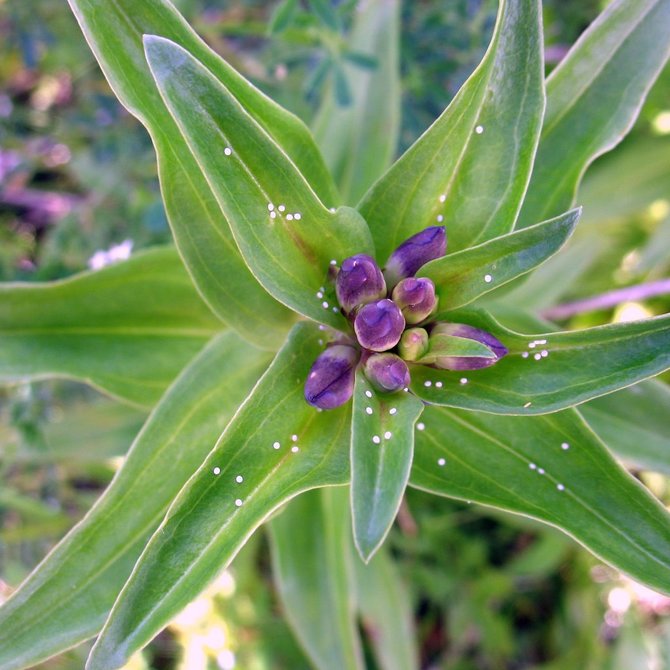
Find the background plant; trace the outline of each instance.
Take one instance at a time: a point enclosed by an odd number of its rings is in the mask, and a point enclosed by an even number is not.
[[[122,375],[122,382],[120,385],[118,378],[113,380],[114,375],[110,374],[110,369],[105,370],[103,366],[97,369],[88,362],[84,360],[78,355],[75,361],[76,365],[82,366],[78,369],[86,371],[78,373],[89,379],[115,393],[120,394],[124,394],[134,393],[139,395],[132,399],[137,400],[140,394],[145,396],[147,402],[153,402],[151,389],[160,388],[171,375],[174,375],[180,366],[179,359],[169,361],[174,366],[172,370],[163,368],[159,368],[149,365],[145,371],[141,370],[135,371],[137,373],[134,379],[126,374]],[[216,328],[215,324],[207,314],[206,310],[196,309],[197,317],[193,312],[185,314],[177,303],[174,307],[174,317],[171,317],[170,324],[170,330],[173,342],[174,351],[178,351],[186,358],[191,355],[194,347],[203,346],[197,344],[197,338],[200,337],[202,343]],[[129,339],[123,343],[124,349],[120,352],[128,361],[132,362],[138,360],[132,356],[144,358],[146,351],[151,348],[148,342],[142,340],[142,338],[135,338],[140,341]],[[109,275],[113,281],[120,278],[127,288],[127,296],[137,298],[141,300],[142,296],[139,296],[135,287],[127,278],[127,273],[131,271],[131,278],[133,268],[131,263],[131,268],[123,268],[115,269],[113,275]],[[125,304],[122,310],[124,319],[127,319],[126,325],[139,326],[146,326],[152,319],[146,320],[142,317],[141,302],[135,317],[132,316],[132,311],[128,312],[128,308]],[[161,258],[160,254],[156,254],[150,257],[154,268],[157,268],[157,273],[158,277],[167,275],[167,270],[166,272],[167,264],[171,262],[170,255],[166,253]],[[53,347],[51,355],[58,356],[58,360],[62,363],[64,356],[63,348],[66,354],[69,344],[60,342],[56,340],[50,343]],[[194,295],[192,292],[189,294],[188,282],[183,282],[184,290],[179,294],[183,296],[183,306],[189,305],[192,311],[195,304],[194,300]],[[184,326],[189,325],[193,325],[193,318],[199,318],[198,324],[199,328],[197,333],[192,332],[187,335],[184,334]],[[332,115],[337,112],[341,111],[336,108],[336,112],[333,112],[333,107],[331,103],[330,107],[326,104],[325,109],[328,111],[323,114]],[[337,502],[332,500],[328,501],[324,499],[323,506],[331,510],[333,505]],[[109,318],[107,314],[102,314],[97,318],[102,318],[101,326],[108,326],[109,322],[105,323],[105,319]],[[85,300],[88,290],[85,286],[78,292],[83,297],[80,299]],[[108,341],[104,340],[96,342],[88,342],[88,345],[95,344],[98,346],[102,344],[108,346]],[[321,126],[330,129],[334,128],[338,124],[332,123],[327,123]],[[347,626],[344,623],[347,618],[343,617],[343,632],[346,641]],[[620,439],[621,442],[630,446],[633,442],[629,439]],[[258,359],[259,364],[266,364],[262,357],[253,356],[254,360]],[[359,185],[359,180],[350,180],[349,189],[353,183],[357,188]],[[63,315],[59,318],[63,318],[66,322],[71,322],[69,315]],[[611,421],[611,414],[608,421],[607,417],[603,422],[603,425],[608,425]],[[278,519],[289,519],[288,514],[291,510],[289,509],[287,513]],[[84,337],[84,342],[80,341],[76,342],[78,346],[87,345]],[[69,303],[73,303],[70,294],[62,297],[67,298]],[[31,364],[39,366],[39,360],[36,361],[31,358]],[[352,173],[345,170],[342,178],[344,181],[346,175]],[[140,258],[135,260],[135,267],[139,267]],[[156,314],[156,322],[158,322],[159,316],[163,319],[164,315]],[[223,422],[225,418],[219,415],[217,419]],[[310,509],[318,509],[319,505],[312,505]],[[139,281],[139,285],[146,285],[145,280]],[[327,577],[335,579],[336,575],[328,574]],[[170,276],[179,270],[169,271]],[[160,280],[157,284],[157,290],[160,291]],[[44,346],[44,342],[40,342],[40,349]],[[90,309],[83,301],[82,306]],[[286,601],[290,603],[290,599],[287,594]],[[146,298],[152,294],[148,293],[143,296]],[[113,366],[110,365],[112,373],[115,371]],[[345,114],[351,114],[352,110],[348,110]],[[646,407],[649,407],[649,400],[646,401]],[[129,368],[136,367],[130,363]],[[182,464],[184,468],[188,468],[188,465]],[[87,315],[95,317],[95,313]],[[133,317],[137,320],[135,322],[131,321]],[[304,568],[304,560],[300,565]],[[200,461],[194,460],[194,465]],[[312,655],[317,653],[312,649]],[[63,372],[63,370],[56,370],[56,372]],[[73,374],[69,370],[65,373]],[[58,292],[51,294],[57,296]],[[300,611],[300,608],[295,608],[295,610]],[[359,71],[359,75],[365,74]],[[77,307],[76,301],[73,307]],[[512,316],[508,316],[508,319],[512,319]],[[625,405],[631,405],[627,401]],[[314,565],[318,568],[318,562]],[[376,153],[377,157],[382,154]],[[215,433],[220,429],[216,428]],[[345,189],[347,188],[345,179]],[[48,313],[45,318],[49,318]],[[221,393],[225,392],[222,388]],[[591,248],[594,246],[591,242]],[[78,353],[81,354],[81,348]],[[15,360],[10,357],[9,360]],[[301,622],[293,622],[298,624]],[[59,299],[56,296],[55,300]],[[21,343],[25,346],[26,343]],[[661,400],[656,401],[661,403]],[[355,198],[350,201],[353,202]],[[124,274],[126,277],[124,280]],[[536,291],[533,293],[539,293]],[[541,294],[544,292],[538,292]],[[26,357],[24,360],[28,360]]]

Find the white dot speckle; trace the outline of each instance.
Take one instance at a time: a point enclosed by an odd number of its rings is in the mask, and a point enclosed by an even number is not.
[[[387,440],[391,439],[392,435],[391,431],[386,431],[384,434],[384,438]]]
[[[381,440],[381,439],[378,435],[374,435],[372,438],[372,442],[376,444],[380,444]]]
[[[280,442],[277,441],[273,443],[273,448],[276,450],[280,449],[281,445]]]
[[[213,468],[213,474],[215,475],[219,475],[221,471],[220,466],[219,468],[218,466]]]
[[[439,458],[437,461],[438,465],[441,467],[443,467],[446,463],[446,459],[444,458]]]
[[[279,204],[278,209],[280,212],[284,212],[286,209],[285,205],[280,205]]]
[[[441,213],[439,216],[438,214],[436,218],[437,222],[442,223],[444,221],[444,217]]]
[[[535,348],[536,344],[535,342],[531,342],[528,344],[528,348],[531,349]]]
[[[273,219],[275,219],[277,215],[275,211],[271,211],[270,213],[270,217]]]
[[[330,262],[330,265],[334,265],[333,266],[337,264],[337,261],[334,259],[333,258]]]
[[[298,212],[294,214],[294,219],[296,220],[300,220],[302,218],[300,213]]]
[[[443,387],[443,383],[440,381],[439,381],[435,383],[436,388],[441,388]]]
[[[372,415],[373,414],[373,410],[372,407],[367,406],[365,410],[368,415]]]
[[[274,205],[272,203],[268,203],[267,207],[270,212],[274,210]]]
[[[564,450],[568,450],[570,447],[569,443],[565,442],[564,441],[561,445],[561,448]]]
[[[427,387],[431,387],[432,385],[432,381],[428,380],[424,382],[424,386]]]
[[[299,451],[299,447],[297,445],[293,445],[291,448],[291,452],[294,453],[298,453]]]
[[[542,468],[538,468],[538,472],[540,475],[544,475],[545,474],[545,470]]]
[[[389,413],[391,415],[395,415],[397,412],[397,408],[393,407],[394,408],[390,408]]]
[[[534,359],[538,361],[541,360],[542,357],[540,353],[535,353],[533,357]]]
[[[531,470],[535,470],[537,467],[535,463],[529,463],[529,467]]]
[[[229,156],[232,154],[232,150],[230,147],[226,147],[224,150],[224,154],[227,156]]]
[[[522,406],[525,408],[529,408],[530,407],[532,403],[530,401],[526,403]]]
[[[476,125],[475,131],[477,134],[481,134],[484,132],[484,128],[482,125],[478,125],[477,127]]]
[[[441,194],[439,197],[439,201],[440,203],[444,203],[446,200],[446,194]]]
[[[241,498],[240,500],[239,498],[235,500],[235,505],[238,507],[242,506],[243,502]]]
[[[335,306],[332,309],[333,313],[337,313],[339,312],[339,308]]]
[[[322,307],[325,309],[328,309],[329,307],[329,303],[327,301],[323,301],[322,303]]]
[[[291,437],[291,439],[293,442],[297,442],[298,438],[297,434],[293,434]]]
[[[235,479],[236,482],[238,483],[242,483],[244,481],[243,476],[239,475],[237,475]]]
[[[373,396],[372,392],[370,390],[366,390],[365,392],[365,396],[368,398],[372,398]]]
[[[322,291],[318,291],[316,294],[316,296],[318,299],[322,299],[324,296],[323,292]]]
[[[541,357],[546,358],[549,354],[548,350],[542,350],[541,353]]]
[[[421,431],[425,430],[425,425],[423,422],[419,422],[416,427],[417,429],[417,430]]]
[[[459,380],[459,382],[462,386],[463,385],[468,383],[468,379],[464,377]]]
[[[565,486],[563,484],[559,483],[556,488],[560,491],[564,491],[565,490]]]
[[[486,283],[490,283],[494,280],[493,279],[492,275],[488,274],[487,273],[484,277],[484,280]]]
[[[294,217],[293,216],[292,214],[287,214],[286,216],[286,220],[288,221],[292,221]]]

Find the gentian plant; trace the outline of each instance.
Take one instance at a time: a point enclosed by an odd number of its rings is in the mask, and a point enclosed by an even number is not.
[[[352,106],[343,108],[327,96],[311,131],[254,87],[204,44],[166,0],[68,0],[85,36],[118,98],[148,128],[156,148],[162,191],[176,246],[139,253],[122,263],[51,284],[12,284],[0,288],[0,375],[6,380],[63,376],[79,379],[122,399],[153,409],[109,489],[0,609],[0,668],[23,668],[98,634],[87,669],[117,669],[146,644],[226,566],[261,523],[269,524],[276,577],[289,618],[317,668],[359,668],[364,666],[354,618],[366,602],[350,595],[352,538],[367,575],[386,611],[394,611],[390,590],[381,577],[390,560],[382,545],[409,485],[435,494],[493,506],[559,527],[610,565],[657,590],[670,592],[670,518],[666,509],[622,467],[575,407],[654,376],[670,367],[670,316],[566,332],[506,301],[506,289],[556,253],[571,235],[581,214],[572,201],[588,164],[618,143],[634,121],[645,95],[668,57],[669,0],[614,0],[545,82],[540,0],[501,0],[493,37],[483,60],[436,122],[391,166],[397,139],[397,0],[368,0],[357,13],[350,40],[376,60],[376,68],[352,72]],[[397,667],[416,667],[410,653]],[[387,640],[403,636],[391,623]]]

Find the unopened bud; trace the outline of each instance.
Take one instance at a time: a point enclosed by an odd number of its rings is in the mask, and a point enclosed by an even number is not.
[[[358,306],[378,300],[386,296],[386,287],[383,275],[373,258],[365,254],[357,254],[344,260],[336,279],[336,294],[341,307],[348,313]]]
[[[398,347],[400,355],[404,360],[415,361],[422,357],[428,349],[429,338],[426,330],[422,328],[412,328],[404,331],[401,337]]]
[[[328,348],[319,355],[312,366],[306,381],[304,390],[305,398],[309,404],[322,409],[333,409],[347,402],[353,394],[355,378],[355,368],[359,358],[359,353],[354,347],[346,345],[335,345]]]
[[[415,324],[421,322],[433,313],[437,306],[437,302],[434,283],[430,279],[409,277],[402,280],[395,286],[392,295],[392,299],[402,312],[407,324]]]
[[[364,372],[366,376],[377,389],[384,392],[391,392],[399,390],[408,386],[410,381],[410,376],[407,364],[401,358],[394,354],[388,353],[378,353],[370,356],[366,361],[364,365]]]
[[[375,351],[385,351],[395,346],[399,341],[405,326],[405,320],[399,308],[391,300],[385,299],[365,305],[357,312],[354,323],[354,329],[359,342],[362,347]]]
[[[444,256],[446,252],[446,231],[444,226],[431,226],[405,240],[390,256],[384,269],[384,274],[388,288],[392,288],[403,278],[413,276],[423,265],[432,260]]]
[[[464,324],[446,323],[439,323],[431,330],[431,340],[437,336],[443,335],[470,340],[478,343],[488,350],[489,356],[472,356],[452,355],[438,356],[433,363],[437,367],[452,370],[473,370],[488,367],[496,363],[508,353],[508,349],[495,337],[486,331]]]

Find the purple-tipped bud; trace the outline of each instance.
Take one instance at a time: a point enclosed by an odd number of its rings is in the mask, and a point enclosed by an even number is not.
[[[357,313],[354,322],[354,329],[359,342],[362,347],[375,351],[385,351],[395,346],[399,341],[405,326],[405,320],[399,308],[388,298],[364,305]]]
[[[401,310],[405,319],[407,324],[415,324],[421,322],[433,313],[437,306],[437,302],[434,283],[430,279],[409,277],[402,280],[393,288],[392,298],[395,303]]]
[[[357,254],[344,260],[336,279],[336,294],[341,307],[348,313],[358,306],[378,300],[386,296],[386,285],[381,271],[373,258],[365,254]]]
[[[479,356],[439,356],[435,361],[436,367],[452,370],[473,370],[488,367],[496,363],[508,353],[508,349],[495,337],[486,331],[464,324],[446,323],[439,323],[431,330],[431,338],[437,335],[445,335],[473,340],[485,346],[493,356],[489,357]]]
[[[403,332],[398,346],[399,354],[404,360],[415,361],[422,357],[428,351],[429,341],[429,337],[427,331],[422,328],[411,328]]]
[[[307,378],[304,391],[306,401],[311,405],[321,409],[333,409],[347,402],[353,394],[355,378],[355,368],[359,358],[359,352],[353,347],[346,345],[335,345],[328,348],[319,355],[312,366]]]
[[[410,376],[407,364],[401,358],[394,354],[388,353],[378,353],[370,356],[366,361],[364,365],[364,372],[366,376],[377,389],[384,392],[390,392],[397,391],[408,386],[410,381]]]
[[[444,226],[433,226],[425,229],[404,241],[390,256],[384,269],[384,274],[388,288],[392,288],[403,278],[413,276],[423,265],[432,260],[444,256],[446,252],[446,231]]]

